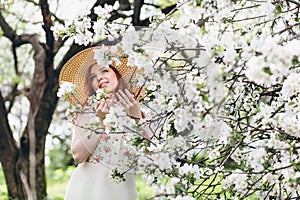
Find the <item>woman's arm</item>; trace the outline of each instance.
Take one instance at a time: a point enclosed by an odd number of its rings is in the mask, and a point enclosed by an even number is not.
[[[85,162],[87,159],[93,152],[99,143],[100,141],[101,136],[102,135],[89,132],[85,127],[86,127],[85,123],[89,121],[89,115],[78,115],[77,119],[74,121],[74,125],[71,144],[71,149],[72,155],[75,161],[79,163]]]

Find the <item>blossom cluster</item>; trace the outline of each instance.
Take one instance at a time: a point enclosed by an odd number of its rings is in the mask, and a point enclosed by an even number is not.
[[[111,30],[112,35],[105,35],[109,38],[123,37],[118,44],[129,56],[129,62],[143,68],[146,78],[138,79],[147,90],[143,102],[151,114],[151,119],[147,120],[154,136],[148,145],[143,145],[141,135],[141,124],[135,125],[134,121],[124,121],[125,113],[118,108],[113,108],[106,121],[107,125],[118,127],[128,125],[131,133],[126,142],[134,147],[135,158],[132,162],[148,184],[153,187],[154,199],[229,199],[243,199],[247,198],[274,199],[299,198],[300,162],[300,107],[299,103],[300,87],[300,68],[299,18],[295,10],[299,5],[290,1],[283,2],[263,1],[239,1],[221,0],[185,1],[177,1],[176,12],[168,16],[154,11],[150,27],[138,31],[130,24],[124,24],[116,36],[115,27],[106,26],[104,30]],[[77,33],[66,30],[65,35],[73,36],[76,42]],[[112,12],[108,7],[100,12]]]

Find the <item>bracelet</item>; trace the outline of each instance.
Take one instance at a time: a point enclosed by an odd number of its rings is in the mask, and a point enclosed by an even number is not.
[[[97,115],[97,117],[99,117],[101,119],[105,119],[105,116]]]
[[[129,117],[135,119],[136,120],[140,120],[142,118],[134,117],[129,115]]]
[[[141,117],[136,117],[129,115],[127,115],[131,118],[135,119],[136,120],[140,120],[142,117],[144,120],[145,116],[144,112],[141,112]]]

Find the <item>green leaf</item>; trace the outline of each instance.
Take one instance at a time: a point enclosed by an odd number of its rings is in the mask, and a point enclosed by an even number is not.
[[[292,64],[294,65],[298,65],[299,64],[299,60],[298,60],[297,56],[294,56],[292,60]]]
[[[197,85],[197,89],[200,90],[206,86],[207,85],[203,82]]]
[[[290,106],[291,106],[295,104],[297,104],[293,101],[292,101],[287,104]]]
[[[202,98],[203,101],[208,102],[209,102],[208,97],[207,95],[203,95]]]
[[[272,73],[270,67],[264,67],[263,69],[263,73],[264,72],[267,74],[272,75]]]
[[[92,134],[93,133],[89,133],[87,136],[88,139],[90,139]]]
[[[278,2],[276,5],[275,3],[275,8],[278,14],[281,14],[282,12],[282,8],[280,4]]]

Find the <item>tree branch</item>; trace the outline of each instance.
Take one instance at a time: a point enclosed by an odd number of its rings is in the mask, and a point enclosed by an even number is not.
[[[29,39],[33,36],[35,35],[33,34],[29,34],[17,35],[15,31],[11,28],[4,18],[1,12],[0,13],[0,26],[3,31],[5,37],[6,37],[13,43],[14,47],[16,47],[20,46],[24,44],[30,43]]]
[[[287,0],[287,1],[297,5],[299,8],[300,6],[300,2],[298,2],[295,0]]]
[[[126,11],[131,10],[130,2],[127,0],[119,0],[119,5],[120,3],[119,10],[125,11],[126,9]]]
[[[53,33],[50,29],[53,25],[51,18],[51,13],[49,9],[49,5],[47,0],[40,0],[40,2],[39,2],[43,18],[43,22],[44,22],[43,28],[46,34],[46,42],[47,46],[46,50],[48,55],[53,53],[54,43],[54,37]]]
[[[134,0],[133,14],[133,18],[132,21],[134,26],[140,26],[142,25],[140,20],[141,8],[144,2],[144,0]]]
[[[15,97],[19,95],[21,93],[18,89],[17,91],[18,84],[14,84],[11,91],[8,96],[7,95],[4,99],[4,103],[5,102],[9,101],[9,106],[7,110],[7,112],[10,112],[13,106],[15,99]]]
[[[15,31],[11,28],[4,18],[1,12],[0,13],[0,26],[3,31],[5,37],[6,37],[12,41],[13,41],[16,36],[16,35]]]

